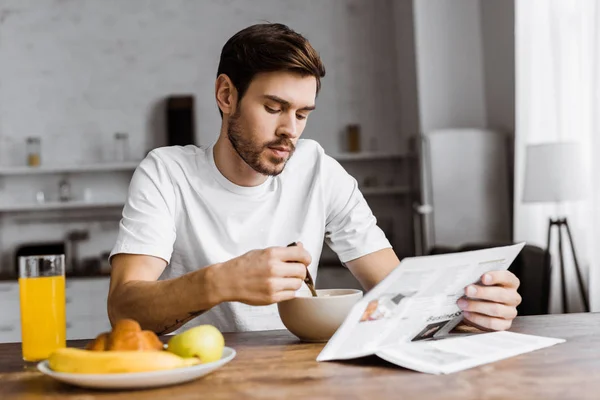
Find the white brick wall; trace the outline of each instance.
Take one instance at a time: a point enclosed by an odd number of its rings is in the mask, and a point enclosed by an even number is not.
[[[316,110],[304,135],[319,141],[329,153],[341,152],[340,139],[346,123],[361,123],[364,143],[377,136],[378,147],[391,151],[403,149],[404,141],[399,129],[402,112],[398,106],[399,91],[392,0],[253,0],[198,0],[194,1],[174,0],[0,0],[0,165],[23,165],[25,161],[25,138],[33,134],[42,138],[42,162],[46,164],[106,161],[111,160],[112,136],[116,131],[129,132],[131,152],[137,160],[144,156],[147,150],[164,144],[161,101],[170,94],[191,93],[196,96],[197,141],[201,144],[211,143],[219,132],[220,119],[213,97],[215,75],[221,48],[228,38],[243,27],[262,21],[281,22],[306,35],[323,58],[327,71]],[[3,219],[1,248],[6,261],[14,244],[28,236],[61,239],[68,224],[32,224],[19,226],[19,235],[15,234],[16,224]],[[94,251],[106,250],[109,239],[102,239]]]
[[[133,152],[139,159],[150,148],[164,143],[151,137],[156,130],[162,130],[162,116],[152,115],[157,102],[172,93],[193,93],[197,99],[198,142],[203,143],[214,141],[221,122],[214,100],[214,80],[221,48],[229,37],[245,26],[265,20],[283,22],[307,36],[322,56],[328,71],[318,103],[319,110],[311,119],[305,136],[319,139],[328,152],[339,152],[338,135],[347,123],[359,122],[362,126],[366,144],[372,135],[384,138],[393,149],[401,146],[397,130],[398,114],[394,104],[398,93],[394,52],[394,31],[390,0],[364,1],[360,0],[314,1],[280,0],[240,1],[85,0],[69,1],[47,0],[5,0],[0,2],[0,136],[0,165],[24,163],[25,136],[38,135],[43,138],[43,158],[45,163],[110,159],[110,139],[115,131],[130,132]],[[77,147],[77,151],[64,151],[67,146]]]

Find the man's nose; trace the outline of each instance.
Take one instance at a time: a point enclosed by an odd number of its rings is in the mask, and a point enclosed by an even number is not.
[[[282,116],[281,122],[278,131],[278,135],[286,136],[292,139],[296,138],[298,134],[297,126],[297,122],[295,114],[291,113],[287,113]]]

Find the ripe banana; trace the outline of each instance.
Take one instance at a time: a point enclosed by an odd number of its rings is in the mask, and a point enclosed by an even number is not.
[[[50,355],[49,360],[49,367],[53,370],[58,372],[92,374],[144,372],[171,369],[199,364],[200,360],[197,358],[183,358],[166,351],[94,351],[71,348],[65,348],[57,350]]]

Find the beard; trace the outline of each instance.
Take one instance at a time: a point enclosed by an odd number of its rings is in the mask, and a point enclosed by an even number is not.
[[[244,162],[254,170],[259,173],[268,176],[277,176],[282,172],[287,162],[291,157],[295,151],[295,147],[292,141],[286,137],[281,137],[273,141],[261,144],[253,142],[249,137],[249,133],[245,130],[240,122],[241,115],[239,107],[235,114],[228,119],[228,125],[227,136],[233,148]],[[284,147],[291,150],[287,157],[278,157],[270,152],[269,147]]]

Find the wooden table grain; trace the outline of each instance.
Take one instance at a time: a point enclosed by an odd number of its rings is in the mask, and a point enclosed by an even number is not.
[[[346,362],[332,362],[318,363],[314,360],[324,345],[302,343],[286,331],[254,332],[226,334],[226,343],[237,350],[238,355],[231,363],[209,375],[192,382],[158,389],[127,391],[102,391],[83,389],[62,384],[36,371],[24,370],[21,359],[20,344],[0,344],[0,399],[36,400],[41,399],[221,399],[298,399],[309,400],[325,398],[354,399],[512,399],[600,399],[600,313],[552,315],[516,318],[512,331],[567,339],[566,343],[454,374],[438,376],[415,372],[398,367],[374,357]],[[82,347],[87,341],[75,341],[68,345]]]

